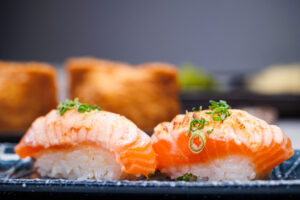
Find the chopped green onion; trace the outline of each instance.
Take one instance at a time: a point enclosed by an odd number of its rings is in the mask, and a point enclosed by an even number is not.
[[[189,111],[187,110],[185,112],[187,116],[189,113]]]
[[[189,131],[194,131],[199,130],[203,128],[205,128],[203,127],[209,123],[206,119],[205,121],[205,118],[200,118],[202,119],[193,119],[190,123]]]
[[[202,106],[199,106],[199,111],[202,111]]]
[[[82,113],[86,113],[90,112],[94,110],[97,111],[102,110],[101,108],[95,105],[96,106],[92,106],[88,104],[84,103],[80,103],[78,98],[75,98],[74,101],[70,100],[67,99],[65,102],[61,102],[57,107],[58,110],[61,116],[65,114],[68,110],[70,110],[74,108],[76,108],[78,112]]]
[[[202,117],[201,119],[194,118],[191,116],[189,116],[189,112],[187,111],[186,110],[186,115],[191,118],[190,124],[188,130],[186,134],[187,136],[191,133],[192,133],[189,139],[189,147],[193,153],[199,153],[202,151],[206,144],[206,139],[205,134],[203,134],[200,130],[204,128],[204,126],[209,124],[209,121]],[[222,100],[218,102],[211,100],[210,99],[210,104],[209,108],[211,111],[205,113],[211,115],[212,119],[217,122],[219,121],[223,121],[224,120],[231,115],[230,111],[228,110],[232,108],[228,105],[226,101]],[[193,147],[193,140],[196,136],[200,137],[202,143],[199,149],[198,147],[197,149]],[[211,129],[206,131],[206,134],[211,134],[214,130],[215,129]],[[199,106],[199,111],[201,111],[203,107]],[[193,112],[197,112],[195,108],[192,108]]]
[[[202,106],[199,106],[199,107],[198,111],[194,106],[192,109],[193,112],[198,112],[202,111]]]
[[[223,107],[227,109],[231,109],[232,108],[228,105],[226,101],[222,100],[218,101],[220,102],[213,101],[215,100],[210,100],[209,102],[211,105],[209,107],[210,110],[214,110],[214,109],[219,107]]]
[[[213,120],[216,121],[222,121],[231,115],[231,114],[228,109],[232,108],[227,104],[227,102],[223,100],[221,100],[218,102],[211,100],[209,101],[211,105],[210,104],[209,109],[212,111],[210,112],[206,112],[206,114],[210,114],[211,115]]]
[[[194,132],[193,132],[190,138],[189,139],[189,146],[190,150],[194,153],[200,153],[202,151],[206,144],[206,138],[204,134],[199,130],[198,130]],[[201,141],[201,146],[198,148],[194,148],[193,145],[193,139],[196,137],[198,137],[196,136],[200,137]]]
[[[151,173],[151,171],[148,175],[148,178],[150,178],[156,175],[154,174],[156,173]]]
[[[62,115],[66,112],[72,108],[78,103],[78,99],[77,98],[73,101],[67,99],[65,102],[59,103],[59,105],[57,107],[59,111],[60,115]]]
[[[208,135],[212,133],[214,130],[215,129],[210,129],[209,131],[208,129],[206,133],[208,134]]]
[[[182,176],[176,178],[175,181],[197,181],[197,176],[196,176],[191,173],[187,173]]]

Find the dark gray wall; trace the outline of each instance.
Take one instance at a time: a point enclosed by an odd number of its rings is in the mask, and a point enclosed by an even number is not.
[[[87,1],[81,0],[64,1],[60,0],[38,1],[0,1],[0,59],[21,60],[37,60],[53,62],[61,62],[66,58],[72,56],[90,55],[105,58],[138,63],[148,61],[165,61],[177,64],[187,61],[193,62],[208,69],[243,70],[243,71],[275,63],[300,61],[300,1],[284,0],[244,0],[223,0],[187,1],[163,0],[127,0]]]

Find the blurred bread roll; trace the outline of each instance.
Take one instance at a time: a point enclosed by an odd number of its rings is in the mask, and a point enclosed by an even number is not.
[[[0,132],[20,132],[26,130],[37,117],[45,114],[57,105],[57,96],[56,75],[55,68],[45,63],[29,62],[10,62],[0,61]]]
[[[163,121],[169,121],[180,111],[179,98],[179,87],[177,77],[177,70],[175,66],[164,63],[146,63],[134,67],[126,63],[84,57],[82,58],[71,58],[66,63],[67,69],[69,76],[69,95],[71,99],[78,97],[80,101],[94,105],[95,104],[108,111],[115,112],[125,116],[134,122],[140,128],[146,131],[152,131],[157,124]]]

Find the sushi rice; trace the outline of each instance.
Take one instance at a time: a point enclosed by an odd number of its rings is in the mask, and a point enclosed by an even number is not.
[[[60,150],[45,150],[36,155],[36,161],[34,166],[42,177],[60,178],[76,180],[92,179],[103,180],[119,180],[124,178],[124,175],[121,170],[120,166],[114,158],[114,153],[100,149],[97,147],[82,145],[82,146]]]
[[[161,171],[169,176],[173,179],[182,176],[187,172],[192,174],[198,177],[197,181],[201,181],[205,178],[208,178],[208,181],[230,181],[239,180],[241,181],[252,180],[256,178],[256,174],[254,170],[254,166],[250,159],[240,156],[230,156],[220,159],[215,159],[214,161],[207,163],[194,164],[184,165],[173,166],[162,168]]]

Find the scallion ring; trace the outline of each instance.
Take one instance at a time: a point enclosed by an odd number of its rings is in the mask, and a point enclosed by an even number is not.
[[[205,134],[204,134],[199,130],[198,130],[194,132],[193,133],[189,139],[189,146],[190,150],[194,153],[200,153],[202,151],[206,144],[206,139]],[[200,137],[201,141],[202,144],[201,144],[200,148],[194,148],[193,145],[193,139],[196,137],[198,137],[196,136]]]

